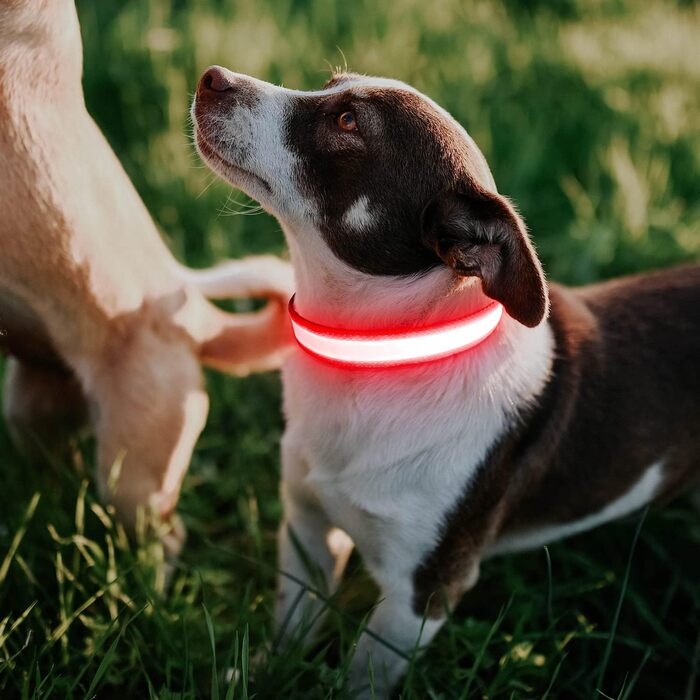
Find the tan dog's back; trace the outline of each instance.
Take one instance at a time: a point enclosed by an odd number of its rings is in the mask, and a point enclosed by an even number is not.
[[[71,2],[28,0],[0,11],[0,70],[1,76],[0,111],[3,127],[0,131],[0,208],[3,213],[0,219],[0,289],[14,296],[13,306],[23,305],[41,319],[58,353],[66,359],[86,352],[93,353],[106,339],[104,330],[116,316],[138,309],[146,299],[162,298],[184,286],[177,276],[177,266],[157,232],[155,225],[107,142],[85,109],[80,82],[82,62],[78,21]]]
[[[213,271],[187,271],[171,256],[146,209],[110,147],[85,108],[81,86],[82,57],[79,24],[72,0],[16,0],[0,5],[0,321],[0,348],[12,354],[5,382],[4,409],[14,435],[24,444],[40,441],[43,449],[90,414],[98,442],[98,481],[104,496],[114,503],[126,524],[134,526],[138,508],[153,508],[165,519],[173,513],[182,478],[208,410],[199,361],[237,373],[276,366],[289,338],[285,309],[293,278],[288,264],[270,257],[233,261]],[[253,314],[226,314],[209,303],[198,289],[216,296],[264,295],[272,299],[264,311]],[[110,488],[110,473],[116,463],[122,472],[117,484]],[[173,549],[177,549],[182,533],[174,526]]]

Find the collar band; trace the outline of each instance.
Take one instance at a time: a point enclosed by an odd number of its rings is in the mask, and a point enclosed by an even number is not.
[[[477,312],[462,319],[433,325],[415,330],[394,330],[360,331],[333,328],[311,322],[296,312],[293,295],[289,303],[289,312],[295,337],[301,347],[312,355],[343,366],[369,367],[386,367],[419,363],[443,358],[462,352],[479,344],[495,331],[503,314],[503,306],[496,301]]]

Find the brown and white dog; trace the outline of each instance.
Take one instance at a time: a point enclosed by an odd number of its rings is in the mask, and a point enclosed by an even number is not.
[[[0,348],[11,355],[6,368],[3,409],[11,432],[24,447],[53,451],[68,432],[92,422],[98,442],[98,486],[127,526],[133,528],[139,508],[153,508],[166,522],[173,512],[194,444],[205,422],[208,407],[200,362],[237,373],[275,366],[290,340],[285,304],[294,283],[290,265],[270,256],[231,262],[211,271],[192,271],[178,265],[162,241],[153,222],[107,142],[85,109],[81,85],[82,53],[78,21],[72,0],[11,0],[0,5]],[[276,300],[259,314],[224,314],[204,297],[264,295]],[[173,518],[173,531],[165,537],[171,553],[177,551],[183,532]],[[116,464],[121,471],[110,489],[110,472]]]
[[[362,332],[390,328],[417,329],[462,318],[499,301],[506,311],[492,335],[475,347],[429,363],[378,369],[340,367],[297,349],[283,369],[287,427],[282,446],[284,521],[280,530],[279,570],[311,583],[308,559],[323,572],[329,589],[333,589],[349,552],[349,540],[334,535],[335,527],[348,534],[381,588],[381,598],[356,651],[351,683],[366,687],[371,657],[379,696],[387,695],[406,665],[393,649],[406,653],[434,637],[446,613],[478,579],[480,561],[490,555],[534,547],[616,518],[692,484],[700,469],[700,267],[677,269],[573,290],[547,284],[521,218],[497,189],[484,157],[462,127],[430,99],[399,81],[339,74],[317,92],[296,92],[214,67],[202,76],[193,107],[199,152],[216,172],[257,199],[279,219],[287,236],[296,276],[296,312],[319,325]],[[317,612],[312,595],[305,601],[297,581],[281,576],[277,616],[292,629]]]

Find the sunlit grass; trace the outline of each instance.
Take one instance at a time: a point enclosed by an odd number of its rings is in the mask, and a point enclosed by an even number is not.
[[[491,163],[500,191],[514,198],[527,220],[550,277],[574,284],[700,257],[699,153],[700,73],[695,38],[700,32],[699,12],[692,3],[620,0],[464,3],[459,0],[333,3],[324,0],[79,1],[85,46],[85,84],[88,103],[179,258],[200,266],[227,256],[285,249],[277,223],[266,215],[227,216],[228,210],[251,212],[249,203],[203,169],[191,150],[187,112],[197,76],[213,62],[296,88],[320,87],[332,65],[399,78],[416,85],[449,109],[471,132]],[[110,513],[96,499],[91,479],[92,445],[82,445],[73,464],[36,467],[21,461],[0,424],[0,698],[340,698],[352,644],[376,592],[355,558],[343,588],[331,599],[326,636],[312,649],[276,654],[271,619],[274,592],[279,438],[282,430],[279,378],[268,374],[240,380],[209,374],[212,411],[185,483],[180,508],[190,535],[167,592],[160,574],[162,551],[154,542],[129,543]],[[699,521],[686,503],[648,514],[631,557],[639,517],[540,551],[486,562],[480,583],[450,620],[427,654],[414,663],[403,688],[404,698],[693,698],[700,650]]]

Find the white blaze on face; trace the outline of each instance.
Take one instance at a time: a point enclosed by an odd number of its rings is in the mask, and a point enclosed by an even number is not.
[[[368,229],[372,222],[372,216],[369,207],[369,200],[366,195],[362,195],[347,209],[343,216],[343,224],[349,229],[357,231],[362,231]]]
[[[248,112],[249,118],[240,120],[243,133],[239,135],[247,141],[242,165],[266,180],[272,188],[272,203],[273,213],[296,220],[306,219],[313,214],[313,204],[301,193],[297,184],[297,170],[300,160],[298,155],[288,148],[284,141],[284,127],[290,111],[293,107],[290,91],[256,80],[255,83],[258,90],[258,103],[249,110],[240,107],[232,116],[230,120],[235,122],[237,114]]]

